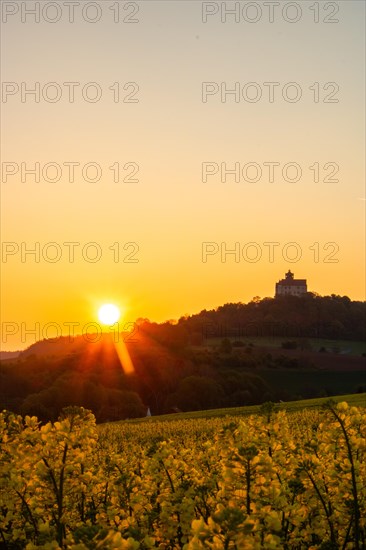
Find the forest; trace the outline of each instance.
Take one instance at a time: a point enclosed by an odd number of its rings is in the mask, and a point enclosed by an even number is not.
[[[145,416],[148,407],[153,414],[258,404],[270,401],[289,400],[366,391],[365,354],[352,351],[351,343],[365,341],[366,304],[335,295],[322,297],[310,293],[303,297],[255,298],[247,304],[226,304],[215,309],[159,324],[142,318],[137,321],[132,333],[118,335],[104,334],[95,342],[86,341],[83,336],[77,336],[72,341],[67,337],[37,342],[13,358],[0,361],[0,407],[18,414],[32,414],[44,421],[55,420],[65,406],[82,406],[93,411],[98,422]],[[337,341],[350,341],[350,350],[337,345]],[[268,345],[268,338],[280,339],[280,346]],[[335,343],[330,349],[322,345],[325,338]]]

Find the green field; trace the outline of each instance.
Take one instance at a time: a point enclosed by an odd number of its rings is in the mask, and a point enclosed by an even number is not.
[[[321,348],[325,348],[329,353],[336,349],[338,353],[344,354],[357,355],[362,355],[362,353],[366,353],[366,342],[360,341],[332,340],[327,339],[307,338],[291,337],[287,336],[259,337],[252,336],[254,337],[232,337],[228,338],[231,342],[240,341],[247,346],[251,344],[257,347],[262,347],[281,348],[282,342],[287,341],[305,341],[310,345],[309,349],[313,351],[317,351]],[[224,337],[222,337],[214,337],[205,339],[202,347],[219,347]]]
[[[204,418],[228,416],[245,416],[259,413],[261,405],[254,406],[249,406],[229,408],[224,408],[201,411],[186,412],[149,417],[115,422],[112,424],[117,424],[121,422],[126,422],[131,423],[168,421],[186,419]],[[319,408],[331,399],[337,402],[345,401],[352,406],[359,406],[366,407],[366,393],[360,393],[358,394],[339,395],[331,398],[329,397],[277,403],[275,405],[275,410],[297,411],[305,409]]]

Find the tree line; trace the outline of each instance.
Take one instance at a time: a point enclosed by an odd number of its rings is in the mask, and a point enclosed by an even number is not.
[[[18,358],[0,362],[0,408],[23,414],[35,415],[44,421],[56,419],[65,406],[82,406],[93,411],[98,422],[144,416],[148,406],[154,415],[179,410],[184,411],[255,404],[282,399],[293,399],[331,394],[336,387],[329,377],[317,387],[319,376],[314,378],[316,367],[311,356],[305,354],[307,339],[315,336],[319,338],[361,340],[365,338],[366,303],[353,302],[347,297],[333,296],[321,297],[310,293],[303,297],[257,298],[248,303],[227,304],[210,311],[205,310],[196,315],[184,316],[176,322],[153,323],[144,318],[138,321],[137,339],[115,344],[111,335],[106,335],[99,341],[90,344],[78,336],[72,346],[66,337],[53,343],[47,340],[36,343],[20,354]],[[282,336],[282,350],[265,350],[253,344],[243,343],[242,336]],[[277,384],[273,371],[296,372],[297,384],[284,388]],[[362,374],[347,374],[350,391],[363,391]],[[127,351],[134,369],[127,372],[119,348],[121,344]],[[205,344],[214,337],[218,339],[217,345],[209,348]],[[296,386],[303,386],[301,393]]]

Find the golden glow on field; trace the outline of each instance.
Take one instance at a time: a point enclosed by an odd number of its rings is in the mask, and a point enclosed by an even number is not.
[[[121,314],[119,309],[116,305],[112,304],[104,304],[99,308],[98,313],[98,317],[100,321],[102,324],[111,326],[119,320]]]

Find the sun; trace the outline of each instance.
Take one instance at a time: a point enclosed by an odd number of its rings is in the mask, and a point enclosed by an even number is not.
[[[112,325],[118,321],[120,317],[120,311],[119,309],[116,305],[112,304],[104,304],[99,308],[98,313],[98,317],[101,323],[105,325]]]

